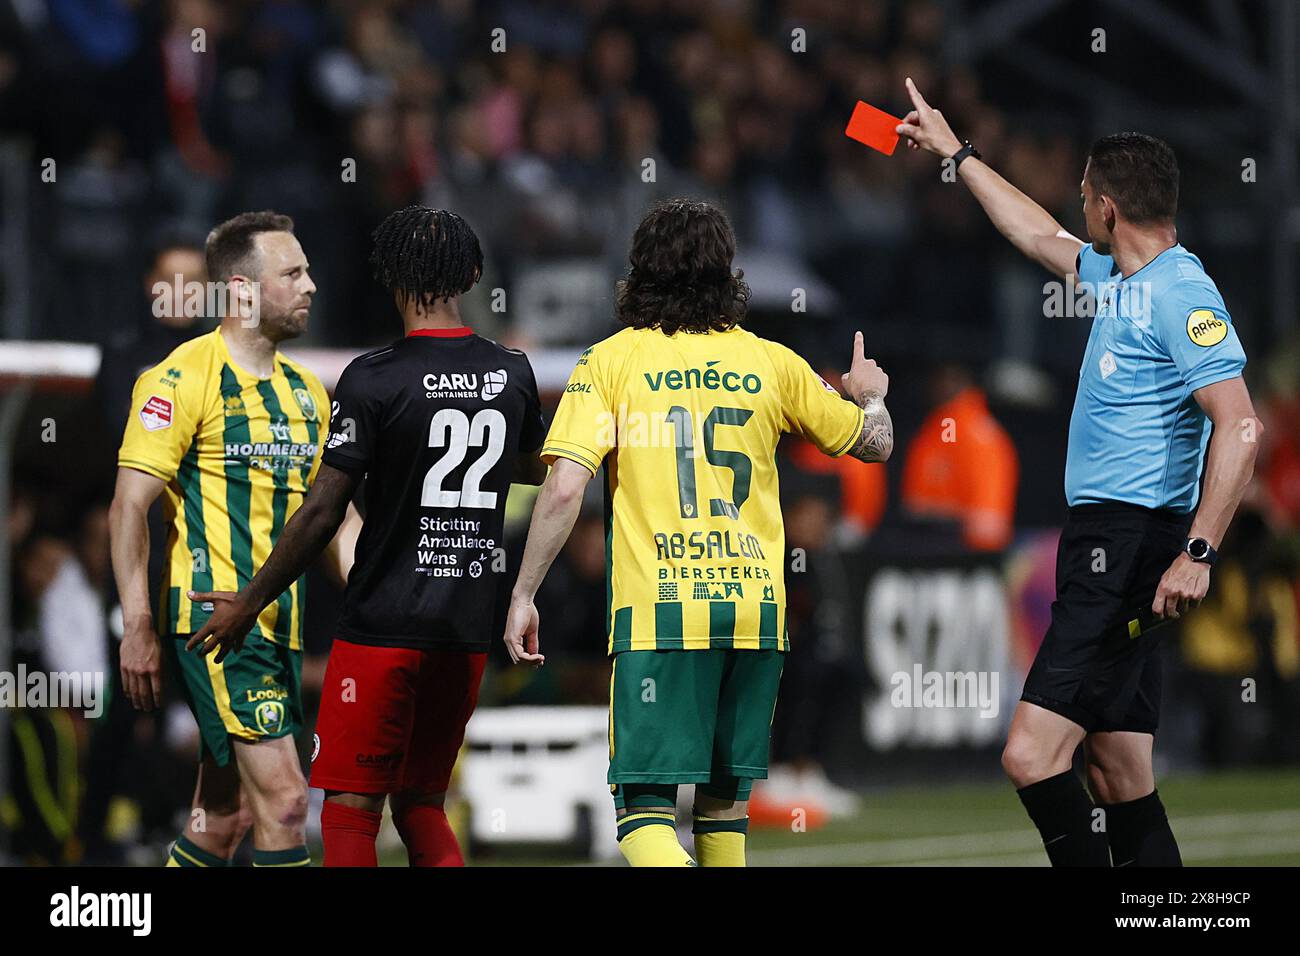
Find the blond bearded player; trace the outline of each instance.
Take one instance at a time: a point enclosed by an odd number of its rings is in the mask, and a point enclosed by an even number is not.
[[[168,866],[226,866],[252,824],[255,866],[304,866],[311,863],[304,837],[308,793],[292,736],[301,724],[302,581],[293,582],[258,618],[241,650],[215,659],[178,651],[209,618],[213,605],[190,599],[195,593],[238,589],[251,579],[302,502],[318,468],[330,405],[317,377],[278,352],[278,344],[304,333],[315,286],[289,217],[270,212],[243,213],[213,229],[204,249],[210,281],[224,283],[226,305],[219,327],[184,344],[138,378],[119,456],[119,470],[111,513],[112,561],[125,617],[120,666],[124,690],[136,707],[148,711],[161,703],[161,654],[177,654],[186,697],[201,730],[202,750],[191,818],[170,852]],[[148,508],[162,494],[170,529],[158,617],[152,613],[148,593]]]

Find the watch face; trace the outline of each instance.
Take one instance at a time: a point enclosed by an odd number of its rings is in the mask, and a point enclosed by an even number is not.
[[[1187,547],[1188,554],[1193,558],[1199,560],[1205,558],[1209,552],[1209,546],[1207,540],[1197,538],[1189,541]]]

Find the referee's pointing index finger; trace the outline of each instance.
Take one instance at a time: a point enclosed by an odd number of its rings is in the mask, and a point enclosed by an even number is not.
[[[922,96],[910,77],[905,78],[905,84],[913,104],[919,112],[929,108],[928,105]]]

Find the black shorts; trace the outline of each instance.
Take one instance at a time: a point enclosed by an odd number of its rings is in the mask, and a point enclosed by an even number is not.
[[[1192,515],[1119,503],[1072,506],[1058,546],[1056,573],[1057,596],[1052,605],[1051,624],[1027,676],[1021,699],[1065,716],[1088,731],[1128,731],[1153,733],[1158,725],[1161,683],[1160,659],[1154,650],[1163,631],[1150,609],[1160,579],[1184,546]]]

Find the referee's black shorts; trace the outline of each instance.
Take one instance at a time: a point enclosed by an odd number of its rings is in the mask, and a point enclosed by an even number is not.
[[[1161,684],[1160,657],[1153,652],[1162,630],[1155,630],[1151,606],[1160,579],[1184,546],[1192,515],[1122,503],[1103,503],[1071,507],[1058,547],[1056,573],[1057,596],[1052,606],[1051,623],[1027,676],[1021,699],[1065,716],[1088,731],[1128,731],[1153,733],[1158,725]]]

